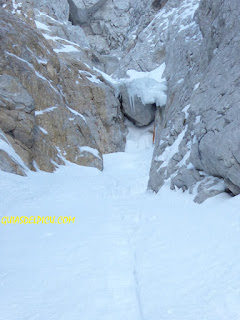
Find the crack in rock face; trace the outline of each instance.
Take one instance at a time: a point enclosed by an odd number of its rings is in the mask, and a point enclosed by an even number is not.
[[[155,9],[160,10],[163,6],[164,8],[164,6],[167,2],[169,0],[154,0],[152,4],[152,5]]]

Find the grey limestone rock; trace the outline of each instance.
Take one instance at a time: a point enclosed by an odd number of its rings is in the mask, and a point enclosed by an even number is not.
[[[119,90],[120,92],[120,97],[123,114],[136,125],[139,126],[145,126],[149,124],[154,121],[156,110],[156,105],[154,104],[150,104],[144,105],[141,100],[138,96],[134,95],[134,97],[130,97],[126,85],[122,85]]]
[[[34,8],[49,14],[50,16],[53,15],[59,20],[62,21],[68,21],[69,15],[69,5],[67,0],[54,0],[48,1],[50,0],[40,0],[42,1],[36,0],[32,0],[33,2],[33,8]]]
[[[1,106],[2,106],[7,110],[11,110],[15,109],[20,111],[21,110],[26,111],[24,112],[29,113],[33,111],[35,107],[33,98],[31,97],[27,91],[20,82],[19,80],[12,76],[6,74],[2,74],[1,76],[0,74],[0,100]]]
[[[78,0],[69,0],[70,8],[70,20],[75,24],[79,25],[83,28],[86,35],[87,35],[91,45],[95,50],[103,54],[109,54],[112,50],[121,49],[124,45],[125,41],[128,41],[128,35],[134,27],[137,27],[139,20],[143,17],[142,10],[146,9],[146,2],[149,7],[149,2],[145,0],[138,1],[124,0],[120,1],[116,0],[88,0],[84,1]],[[144,5],[141,3],[144,2]]]
[[[181,160],[185,153],[186,160],[193,165],[196,170],[204,172],[209,175],[225,180],[225,188],[209,191],[206,184],[202,182],[202,190],[198,189],[198,195],[194,201],[201,202],[211,196],[228,189],[234,194],[238,194],[240,184],[239,165],[239,114],[238,110],[239,102],[238,87],[240,67],[237,42],[239,38],[237,22],[240,11],[239,2],[226,0],[213,2],[206,0],[201,0],[192,21],[186,29],[176,34],[173,27],[167,30],[176,41],[166,41],[166,76],[168,80],[168,100],[165,113],[157,125],[160,129],[157,133],[157,138],[151,170],[149,184],[149,188],[158,191],[166,179],[170,178],[172,182],[172,187],[179,186],[184,190],[190,186],[183,182],[183,171],[184,173],[184,180],[188,180],[193,171],[186,172],[186,161],[184,165]],[[162,163],[156,160],[164,153],[164,147],[158,143],[160,140],[167,141],[171,138],[168,132],[176,132],[174,139],[177,148],[168,162],[165,168],[159,168]],[[176,119],[180,119],[182,114],[183,125],[180,131]],[[172,166],[173,159],[177,159],[176,165]],[[172,1],[168,1],[166,8]],[[178,29],[184,29],[180,25]],[[164,130],[167,126],[168,131]]]
[[[21,167],[21,165],[14,160],[8,153],[3,150],[0,149],[0,170],[1,170],[5,172],[16,174],[23,176],[26,176],[25,169]]]

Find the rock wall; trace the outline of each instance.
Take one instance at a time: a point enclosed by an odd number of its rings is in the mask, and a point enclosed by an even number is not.
[[[180,25],[177,33],[168,28],[169,35],[175,41],[166,41],[166,76],[168,80],[168,102],[166,108],[158,113],[156,121],[157,132],[156,137],[156,142],[150,175],[149,188],[157,192],[168,181],[173,190],[175,187],[197,193],[194,201],[201,202],[207,198],[225,190],[229,190],[234,194],[239,194],[240,181],[239,170],[239,119],[237,110],[239,105],[238,84],[240,63],[238,58],[238,18],[240,11],[239,3],[235,1],[222,0],[216,1],[200,0],[199,7],[188,26]]]
[[[44,21],[35,20],[38,16],[45,17],[47,13],[37,10],[37,15],[29,8],[29,16],[26,16],[27,4],[20,5],[15,4],[15,8],[10,6],[0,10],[0,39],[1,43],[0,52],[0,118],[1,138],[0,142],[1,156],[0,168],[5,171],[23,174],[27,168],[33,170],[37,168],[51,172],[60,164],[62,164],[67,160],[78,164],[103,168],[102,153],[123,151],[125,144],[125,129],[119,101],[115,98],[113,90],[86,65],[92,64],[88,57],[92,53],[83,50],[87,49],[69,41],[51,33],[55,31],[53,27],[49,33],[51,22],[55,26],[59,21],[49,15]],[[58,30],[62,30],[63,21],[60,21]],[[61,16],[61,12],[57,13]]]
[[[155,148],[152,163],[148,188],[158,192],[164,184],[169,184],[172,189],[179,188],[196,194],[195,201],[201,202],[209,197],[224,191],[229,191],[234,194],[238,194],[240,185],[238,155],[239,143],[238,136],[238,85],[239,63],[237,56],[237,49],[238,34],[237,19],[240,8],[236,0],[232,2],[226,0],[218,1],[198,0],[170,0],[161,2],[153,2],[156,12],[152,16],[152,8],[148,8],[147,16],[151,18],[151,22],[146,25],[140,20],[137,30],[131,30],[131,37],[136,40],[125,42],[126,49],[114,76],[123,77],[130,68],[140,71],[149,71],[155,69],[165,61],[166,69],[164,74],[168,83],[168,98],[166,107],[157,109],[155,121],[156,133]]]
[[[134,29],[139,33],[138,27],[142,28],[145,24],[150,22],[151,18],[151,15],[154,11],[151,1],[143,0],[136,1],[130,0],[81,0],[68,0],[70,5],[70,19],[74,25],[80,25],[83,29],[89,40],[92,47],[101,54],[108,54],[115,50],[117,51],[117,56],[121,55],[121,51],[124,50],[128,42],[134,42],[135,38],[131,34]]]

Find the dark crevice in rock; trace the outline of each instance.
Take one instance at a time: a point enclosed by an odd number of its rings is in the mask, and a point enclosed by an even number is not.
[[[151,121],[144,125],[141,123],[140,123],[135,119],[130,114],[126,112],[124,107],[123,104],[123,99],[121,95],[118,96],[118,97],[120,104],[120,109],[122,113],[125,117],[127,119],[133,123],[135,125],[139,127],[146,127],[153,123],[155,120],[155,116]],[[155,115],[156,113],[157,108],[156,104],[152,104],[151,106],[155,108]]]
[[[69,6],[69,21],[74,25],[79,25],[88,24],[88,14],[86,9],[81,9],[77,8],[77,7],[73,0],[68,0]]]
[[[154,0],[152,3],[152,7],[155,9],[159,10],[165,6],[165,4],[166,4],[168,0]]]
[[[226,188],[226,190],[224,190],[232,196],[235,196],[239,194],[240,194],[240,188],[236,185],[229,180],[231,179],[225,178],[224,181]]]

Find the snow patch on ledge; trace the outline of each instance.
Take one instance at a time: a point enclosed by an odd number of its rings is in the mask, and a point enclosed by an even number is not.
[[[71,113],[72,113],[77,116],[79,116],[83,119],[86,124],[87,124],[87,122],[84,116],[78,112],[71,108],[67,106],[67,107]]]
[[[55,106],[54,107],[50,107],[46,109],[35,111],[35,116],[43,115],[45,113],[51,112],[55,110],[56,109],[58,108]]]
[[[72,45],[63,45],[63,47],[59,49],[52,49],[57,53],[64,53],[75,52],[79,52],[79,50],[75,47]]]
[[[39,29],[46,31],[51,31],[49,27],[46,25],[36,20],[35,21],[36,27]]]
[[[46,135],[48,135],[48,132],[43,128],[39,126],[39,128],[43,134],[44,133]]]
[[[88,146],[81,146],[83,147],[79,147],[79,149],[81,153],[84,152],[90,153],[97,158],[99,158],[101,161],[101,158],[99,154],[99,151],[96,149],[92,148]]]
[[[166,147],[163,153],[159,156],[155,158],[155,161],[159,162],[163,161],[158,169],[158,173],[160,169],[167,166],[170,160],[171,160],[175,153],[177,153],[179,149],[179,146],[183,139],[187,131],[188,126],[185,127],[185,128],[179,135],[175,141],[171,146]]]

